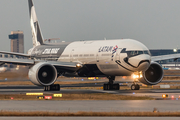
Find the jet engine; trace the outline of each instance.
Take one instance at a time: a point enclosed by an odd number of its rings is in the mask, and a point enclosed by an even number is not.
[[[36,64],[32,67],[30,69],[28,74],[29,78],[32,82],[33,83],[36,85],[41,86],[47,86],[51,85],[56,81],[57,77],[57,71],[55,67],[52,65],[44,62],[42,63],[38,63]]]
[[[157,62],[153,62],[149,65],[151,66],[144,72],[143,73],[143,77],[138,80],[144,84],[149,85],[155,85],[161,82],[163,78],[164,74],[163,70],[160,64],[156,63]]]

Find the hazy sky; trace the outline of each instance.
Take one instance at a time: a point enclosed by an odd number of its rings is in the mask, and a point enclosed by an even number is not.
[[[135,39],[145,44],[148,48],[153,49],[175,48],[178,46],[180,49],[180,0],[34,0],[35,7],[40,24],[41,28],[44,38],[61,38],[62,41],[91,40],[95,40],[104,39],[105,36],[107,39],[130,38]],[[32,47],[31,29],[30,27],[28,5],[28,0],[0,0],[0,50],[5,51],[10,51],[10,41],[8,38],[8,36],[12,30],[23,30],[25,37],[25,51]]]

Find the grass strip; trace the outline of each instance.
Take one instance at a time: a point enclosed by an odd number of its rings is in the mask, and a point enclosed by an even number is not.
[[[88,94],[62,94],[62,97],[53,97],[52,100],[154,100],[154,98],[152,98],[144,96],[132,96],[120,95],[105,93],[92,93]],[[0,100],[39,100],[37,97],[37,96],[32,95],[28,96],[24,94],[0,94]],[[46,94],[43,96],[53,96],[53,94]],[[39,99],[41,100],[45,100],[46,99]]]
[[[129,117],[180,117],[180,112],[85,112],[81,111],[77,112],[56,112],[40,111],[27,112],[17,111],[0,111],[0,116],[54,116],[52,117],[61,116],[83,116],[81,117],[90,116],[110,116],[115,117],[113,116]]]

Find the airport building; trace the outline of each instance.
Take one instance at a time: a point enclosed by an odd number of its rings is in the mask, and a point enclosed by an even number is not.
[[[11,31],[11,34],[9,35],[9,39],[11,39],[11,52],[25,53],[24,52],[24,36],[23,31]]]

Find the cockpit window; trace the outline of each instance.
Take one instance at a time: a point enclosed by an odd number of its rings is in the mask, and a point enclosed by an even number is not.
[[[135,56],[143,54],[147,54],[150,55],[149,51],[145,50],[147,51],[126,51],[126,53],[127,53],[129,57]]]
[[[149,51],[147,50],[143,52],[145,53],[143,54],[146,54],[151,55]]]
[[[135,50],[134,55],[138,55],[138,51],[136,51]]]
[[[126,48],[125,48],[123,49],[122,49],[121,53],[127,53],[128,57],[131,57],[143,54],[151,55],[152,54],[148,51],[150,50],[141,50],[137,51],[139,50],[130,51],[126,51]]]
[[[139,51],[139,54],[143,54],[143,51]]]

